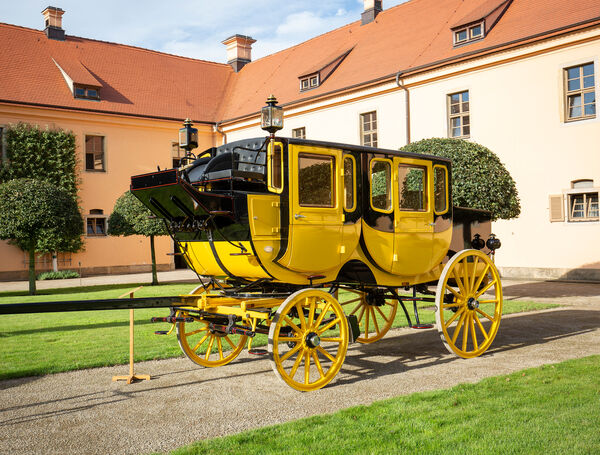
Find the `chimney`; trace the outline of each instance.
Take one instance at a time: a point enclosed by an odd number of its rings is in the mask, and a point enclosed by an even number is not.
[[[257,41],[248,36],[236,34],[221,42],[226,46],[228,63],[229,63],[237,74],[245,65],[251,61],[251,45]]]
[[[376,17],[382,10],[382,0],[364,0],[364,10],[361,16],[362,21],[361,25],[365,25],[369,23],[373,22]]]
[[[49,39],[60,40],[62,41],[65,40],[65,35],[64,31],[62,27],[62,15],[64,14],[64,10],[52,6],[48,6],[42,13],[44,17],[45,25],[45,33]]]

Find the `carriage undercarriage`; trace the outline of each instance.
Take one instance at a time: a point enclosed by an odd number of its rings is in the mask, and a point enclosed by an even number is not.
[[[382,339],[395,324],[398,307],[402,308],[410,328],[432,328],[433,324],[421,324],[417,304],[422,301],[435,306],[436,327],[448,351],[464,358],[478,357],[489,348],[497,332],[502,312],[502,290],[497,270],[489,256],[479,250],[469,249],[455,254],[447,262],[437,283],[426,283],[403,288],[336,283],[326,286],[304,288],[265,280],[237,287],[214,279],[198,287],[189,295],[181,297],[181,303],[171,309],[171,317],[155,319],[173,323],[169,333],[175,330],[181,350],[194,362],[205,367],[223,366],[234,360],[246,346],[250,354],[268,355],[275,374],[295,390],[310,391],[324,387],[334,379],[343,365],[349,342],[372,343]],[[267,336],[267,350],[254,346],[259,335]],[[415,321],[411,320],[405,301],[413,304]]]

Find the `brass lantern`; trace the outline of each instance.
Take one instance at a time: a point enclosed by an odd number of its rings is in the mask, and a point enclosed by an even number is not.
[[[187,118],[184,123],[184,127],[179,130],[179,147],[189,152],[193,149],[198,147],[198,130],[192,126],[192,122],[190,118]]]
[[[261,109],[261,128],[266,131],[274,135],[276,131],[283,129],[283,109],[279,106],[277,106],[277,100],[272,93],[267,100],[267,105]]]

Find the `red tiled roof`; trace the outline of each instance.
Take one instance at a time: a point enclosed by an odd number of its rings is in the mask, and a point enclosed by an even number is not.
[[[44,32],[6,24],[0,24],[0,41],[3,47],[0,57],[0,101],[34,104],[144,116],[179,119],[190,117],[196,121],[213,122],[217,121],[216,113],[230,76],[233,72],[229,65],[190,59],[124,45],[86,39],[67,35],[65,41],[48,39]],[[53,58],[76,83],[101,86],[100,101],[75,99]]]
[[[475,12],[490,10],[490,5],[501,3],[495,0],[412,0],[379,13],[374,22],[362,26],[358,21],[314,38],[306,42],[247,64],[232,80],[230,90],[219,116],[224,119],[233,119],[257,112],[269,94],[274,93],[282,104],[293,103],[390,76],[447,59],[457,59],[468,54],[525,39],[586,21],[600,20],[600,0],[514,0],[501,18],[484,39],[459,47],[454,48],[450,27]],[[340,65],[320,87],[303,92],[299,91],[297,76],[313,66],[312,62],[325,60],[332,55],[332,49],[345,49],[354,48]]]
[[[465,16],[458,21],[451,25],[451,28],[455,28],[460,26],[469,24],[482,19],[501,7],[510,2],[512,0],[487,0],[477,7],[471,11]]]
[[[553,33],[563,33],[583,24],[600,25],[600,0],[513,0],[501,18],[483,39],[454,48],[451,27],[466,19],[490,13],[502,0],[411,0],[380,13],[372,23],[362,26],[360,20],[279,52],[249,63],[235,74],[229,65],[190,59],[128,46],[67,36],[66,41],[48,40],[43,32],[0,23],[0,42],[4,43],[0,57],[0,101],[38,104],[146,116],[180,119],[190,117],[197,121],[215,122],[243,117],[256,113],[272,92],[282,104],[298,103],[372,82],[391,79],[398,71],[413,72],[421,68],[472,57],[491,50],[518,45],[529,39],[542,39]],[[299,92],[298,76],[313,71],[348,49],[352,50],[318,88]],[[96,80],[101,86],[101,102],[74,99],[53,58],[66,72],[83,84]]]

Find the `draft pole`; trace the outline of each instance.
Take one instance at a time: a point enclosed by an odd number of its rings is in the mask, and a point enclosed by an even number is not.
[[[133,382],[137,380],[151,380],[150,375],[144,374],[134,374],[134,309],[130,307],[130,354],[129,371],[129,375],[123,376],[113,376],[112,381],[125,380],[127,384],[131,384]],[[141,286],[133,290],[118,297],[122,298],[129,295],[130,299],[134,299],[134,293],[141,289],[144,286]]]

